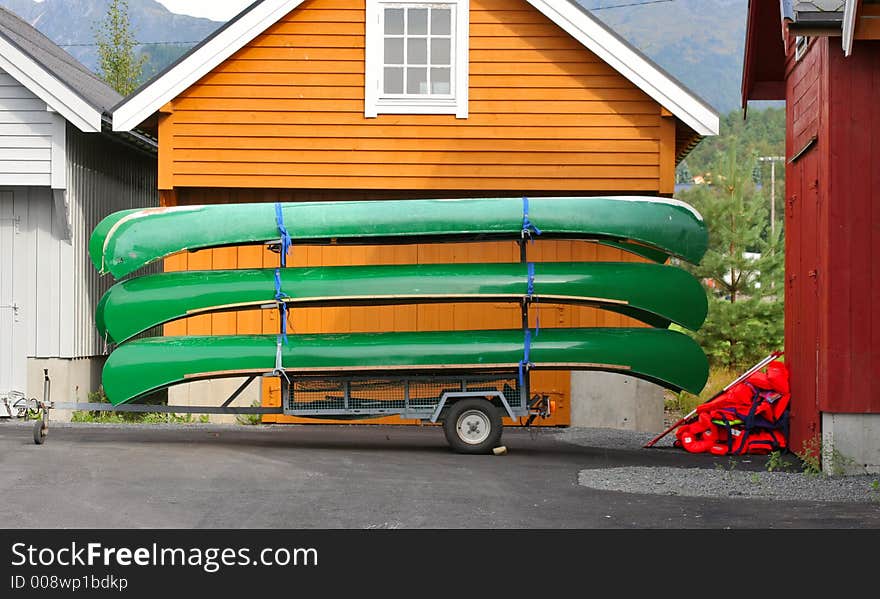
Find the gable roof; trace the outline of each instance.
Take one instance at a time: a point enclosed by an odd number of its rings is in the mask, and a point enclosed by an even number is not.
[[[786,52],[783,40],[781,11],[786,8],[777,3],[764,0],[749,0],[747,9],[746,30],[741,86],[741,106],[746,112],[749,100],[785,100],[785,62]]]
[[[840,37],[845,57],[852,54],[856,26],[865,5],[880,5],[880,0],[778,0],[748,0],[743,69],[741,106],[745,111],[749,100],[785,100],[786,49],[784,39],[787,31],[796,36],[819,36]]]
[[[716,111],[578,4],[575,0],[526,0],[526,1],[611,66],[694,131],[700,137],[719,134],[719,118]],[[258,0],[183,56],[123,100],[112,109],[113,130],[127,131],[141,124],[154,114],[165,104],[176,97],[268,28],[300,5],[305,0]]]
[[[0,66],[53,109],[84,132],[101,132],[101,118],[103,113],[119,102],[122,96],[39,31],[10,11],[0,7]]]

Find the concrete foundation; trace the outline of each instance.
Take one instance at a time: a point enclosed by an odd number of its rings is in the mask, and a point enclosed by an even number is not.
[[[221,406],[248,378],[243,378],[226,378],[195,381],[173,386],[168,388],[168,406]],[[230,407],[251,407],[255,402],[259,402],[262,382],[261,378],[257,377],[248,386],[230,405]],[[236,415],[226,414],[210,414],[208,422],[228,424],[237,422]],[[203,415],[194,414],[192,418],[197,419]]]
[[[571,372],[571,427],[609,428],[647,432],[661,432],[664,427],[664,389],[655,384],[621,374],[600,372]]]
[[[822,470],[829,474],[880,474],[880,414],[826,413],[822,414]]]
[[[48,370],[50,382],[50,399],[56,403],[83,402],[90,402],[90,393],[99,391],[101,383],[101,373],[106,357],[100,357],[71,359],[57,358],[28,358],[27,365],[26,393],[28,398],[44,399],[44,369]],[[72,410],[50,410],[50,420],[61,422],[70,422]]]

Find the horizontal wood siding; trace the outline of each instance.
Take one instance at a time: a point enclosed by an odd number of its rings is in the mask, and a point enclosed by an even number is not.
[[[658,193],[661,185],[661,119],[659,105],[523,0],[475,0],[471,3],[469,119],[457,119],[451,115],[386,115],[364,119],[364,0],[308,0],[175,99],[162,127],[161,187],[222,187],[473,190]],[[667,141],[670,156],[675,152],[674,129]]]
[[[50,185],[52,168],[52,138],[55,120],[44,102],[6,72],[0,69],[0,185]]]

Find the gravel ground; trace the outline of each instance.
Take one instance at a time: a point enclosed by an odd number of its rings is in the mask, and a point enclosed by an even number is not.
[[[800,470],[797,458],[788,454],[789,471],[754,470],[755,463],[765,464],[767,456],[737,456],[739,462],[748,464],[752,470],[739,470],[737,461],[729,458],[725,464],[715,462],[704,467],[677,468],[657,466],[592,469],[579,471],[578,480],[580,485],[593,489],[633,493],[699,497],[756,498],[799,501],[831,501],[876,502],[880,510],[880,474],[833,476],[824,474],[812,475]],[[621,450],[654,451],[643,447],[656,434],[612,429],[571,428],[554,431],[559,440],[585,446]],[[675,436],[671,433],[655,444],[657,448],[671,448]]]

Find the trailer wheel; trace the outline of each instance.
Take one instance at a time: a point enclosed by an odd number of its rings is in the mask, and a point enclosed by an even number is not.
[[[467,454],[483,454],[488,453],[498,445],[502,432],[502,419],[499,410],[487,400],[481,399],[464,399],[456,402],[450,407],[444,422],[444,431],[448,442],[455,452]]]
[[[39,420],[34,423],[33,432],[34,443],[39,445],[43,444],[47,435],[47,429],[44,428],[42,420]]]

